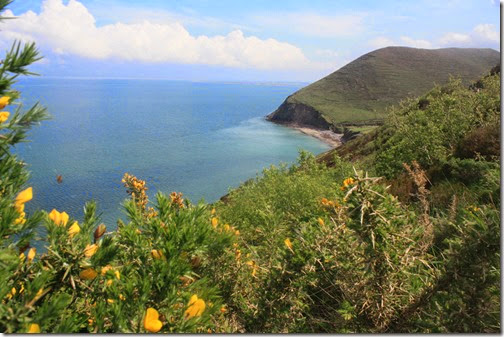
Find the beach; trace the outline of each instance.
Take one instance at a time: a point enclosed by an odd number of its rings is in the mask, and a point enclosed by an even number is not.
[[[297,126],[291,125],[293,126],[289,126],[305,134],[309,135],[318,139],[329,145],[334,148],[339,147],[342,143],[341,139],[343,136],[343,134],[338,134],[333,132],[329,130],[323,130]]]

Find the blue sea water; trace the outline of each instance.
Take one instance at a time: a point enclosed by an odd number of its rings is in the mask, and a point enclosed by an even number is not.
[[[295,162],[300,148],[316,154],[329,149],[327,145],[300,132],[267,122],[263,117],[278,107],[286,97],[299,89],[302,85],[200,83],[150,80],[31,79],[22,79],[15,87],[22,92],[22,103],[27,107],[38,100],[47,107],[52,119],[33,128],[29,135],[31,142],[17,146],[16,151],[27,163],[32,175],[30,184],[34,189],[34,198],[27,206],[27,211],[37,209],[65,211],[78,220],[82,219],[84,202],[96,199],[103,222],[112,230],[118,218],[124,218],[121,202],[128,196],[120,181],[125,171],[147,181],[148,195],[152,198],[158,190],[167,193],[178,191],[195,203],[202,198],[208,202],[216,201],[230,189],[260,173],[262,169],[274,164]],[[63,181],[60,185],[56,180],[57,175],[62,175]]]

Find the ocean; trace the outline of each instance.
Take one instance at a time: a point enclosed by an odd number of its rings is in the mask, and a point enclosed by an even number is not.
[[[28,164],[31,175],[30,185],[34,190],[34,199],[27,204],[27,213],[36,209],[65,211],[81,222],[85,201],[95,200],[102,220],[109,230],[114,229],[118,218],[125,218],[121,204],[128,196],[120,181],[126,171],[146,181],[151,201],[158,190],[168,194],[173,191],[181,192],[194,203],[201,200],[212,203],[241,183],[259,174],[264,168],[282,163],[294,163],[301,148],[316,154],[330,149],[328,145],[297,131],[265,121],[264,116],[276,109],[286,97],[301,88],[302,84],[205,83],[151,80],[58,79],[30,78],[20,80],[15,86],[21,93],[21,102],[27,107],[39,100],[48,109],[52,119],[34,127],[28,135],[30,142],[18,145],[14,151]],[[60,185],[56,179],[59,174],[63,180]]]

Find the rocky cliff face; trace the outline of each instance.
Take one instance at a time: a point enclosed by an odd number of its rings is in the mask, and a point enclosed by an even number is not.
[[[310,106],[300,103],[295,103],[289,102],[287,98],[277,109],[266,117],[267,120],[280,124],[302,127],[307,127],[326,130],[330,130],[332,126],[322,115],[322,114]]]

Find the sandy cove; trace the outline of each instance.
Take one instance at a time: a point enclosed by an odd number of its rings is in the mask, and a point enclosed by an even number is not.
[[[334,148],[339,147],[342,143],[341,139],[343,136],[343,134],[338,134],[328,130],[315,129],[306,127],[302,127],[294,125],[286,125],[303,133],[314,137],[320,140]]]

